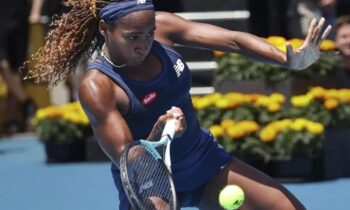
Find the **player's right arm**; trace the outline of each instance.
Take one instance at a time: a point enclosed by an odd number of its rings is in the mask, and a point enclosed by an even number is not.
[[[95,136],[102,149],[111,160],[117,165],[119,165],[119,159],[125,146],[132,141],[132,135],[125,120],[124,120],[120,111],[123,107],[123,104],[128,103],[125,98],[123,90],[113,82],[110,78],[96,70],[89,70],[84,76],[81,82],[79,90],[79,100],[84,110],[88,117]]]
[[[129,106],[129,100],[127,95],[122,88],[115,84],[110,78],[96,70],[89,70],[84,76],[80,84],[79,93],[79,100],[84,110],[88,117],[95,136],[99,144],[108,157],[117,165],[119,165],[119,159],[126,145],[132,141],[133,137],[127,124],[122,115],[122,113],[127,113]],[[160,116],[150,132],[150,133],[147,139],[159,139],[166,121],[169,119],[173,118],[177,120],[176,127],[176,136],[180,136],[186,129],[185,119],[182,112],[179,108],[174,107],[164,114]]]

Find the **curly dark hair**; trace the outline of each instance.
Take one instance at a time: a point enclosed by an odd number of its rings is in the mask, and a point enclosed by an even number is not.
[[[25,63],[23,67],[28,67],[30,62],[33,64],[33,68],[28,68],[26,79],[32,79],[36,82],[47,82],[53,80],[54,84],[67,78],[70,74],[74,72],[81,58],[87,60],[97,48],[100,48],[103,42],[103,38],[100,34],[98,29],[99,19],[97,15],[100,9],[107,5],[111,1],[97,0],[67,0],[63,3],[69,10],[68,12],[63,14],[59,17],[54,18],[54,21],[51,23],[52,27],[45,38],[45,44],[36,53],[31,56],[30,60]]]

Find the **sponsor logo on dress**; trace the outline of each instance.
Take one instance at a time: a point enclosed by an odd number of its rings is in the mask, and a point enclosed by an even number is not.
[[[147,105],[154,101],[156,99],[157,95],[157,94],[156,92],[152,92],[148,94],[143,98],[142,103],[143,105]]]
[[[178,59],[173,67],[174,67],[177,77],[181,77],[180,76],[184,70],[185,67],[183,62],[179,59]]]

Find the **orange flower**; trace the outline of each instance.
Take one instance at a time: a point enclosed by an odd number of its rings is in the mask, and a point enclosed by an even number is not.
[[[339,94],[337,89],[329,89],[327,90],[326,90],[324,95],[324,99],[332,99],[330,98],[334,99],[338,99],[339,98]]]
[[[311,122],[310,120],[306,126],[306,127],[308,131],[309,132],[315,135],[319,135],[323,134],[324,130],[324,126],[320,123]]]
[[[225,52],[221,51],[213,51],[215,57],[223,57],[225,54]]]
[[[257,131],[260,127],[258,123],[254,121],[248,120],[245,120],[241,121],[236,125],[241,129],[247,134],[253,133]]]
[[[280,110],[281,109],[281,105],[279,103],[273,102],[271,103],[269,103],[267,107],[268,111],[274,113]]]
[[[218,138],[223,136],[224,132],[224,130],[221,126],[217,125],[213,125],[209,127],[210,132],[212,133],[215,138]]]
[[[277,133],[274,129],[269,127],[264,127],[266,128],[262,129],[259,135],[260,138],[263,142],[268,143],[274,141],[277,135]]]
[[[322,42],[320,46],[321,51],[334,51],[336,48],[335,43],[331,40],[326,40],[322,41]]]
[[[319,99],[324,97],[326,90],[322,87],[316,86],[318,87],[315,87],[311,88],[311,89],[308,94],[309,94],[313,97]]]
[[[245,132],[237,126],[232,126],[227,129],[227,133],[232,139],[236,140],[242,138],[245,134]]]
[[[220,126],[226,130],[227,129],[235,124],[235,121],[232,119],[225,119],[221,121]]]
[[[348,89],[341,89],[338,91],[339,95],[338,98],[342,101],[346,102],[350,102],[350,90]]]
[[[276,102],[281,104],[285,102],[285,96],[279,93],[274,93],[270,95],[270,99]]]
[[[328,99],[324,101],[324,105],[327,110],[332,110],[338,107],[339,103],[338,100],[331,98],[329,99]]]

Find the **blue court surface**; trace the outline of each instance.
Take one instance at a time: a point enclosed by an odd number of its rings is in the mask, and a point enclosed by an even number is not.
[[[4,139],[0,139],[0,210],[118,210],[118,195],[114,187],[112,178],[110,172],[110,164],[105,162],[101,163],[82,163],[60,164],[45,164],[44,146],[33,136],[18,136],[14,138]],[[350,193],[350,178],[321,182],[286,184],[284,185],[292,192],[306,205],[307,209],[316,210],[343,210],[350,209],[349,205]]]

